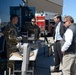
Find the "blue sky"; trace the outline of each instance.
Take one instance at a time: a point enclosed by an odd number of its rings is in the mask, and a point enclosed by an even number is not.
[[[62,15],[65,16],[65,15],[69,15],[73,17],[76,24],[76,0],[63,0],[63,11]]]
[[[3,20],[7,20],[8,22],[9,14],[9,6],[17,5],[22,4],[22,0],[0,0],[0,16],[2,19]],[[62,12],[63,10],[62,16],[69,15],[71,15],[74,19],[76,24],[76,7],[75,9],[76,5],[76,0],[63,0],[63,8]],[[6,12],[5,13],[5,11],[6,11]],[[6,17],[5,18],[5,16],[6,16]],[[8,16],[8,17],[7,18],[7,16]],[[4,17],[4,18],[3,19],[3,17]]]

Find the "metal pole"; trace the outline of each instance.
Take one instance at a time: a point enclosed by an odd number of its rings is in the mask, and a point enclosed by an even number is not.
[[[24,5],[28,6],[28,0],[22,0],[24,3]]]
[[[28,0],[26,0],[26,6],[28,6]]]

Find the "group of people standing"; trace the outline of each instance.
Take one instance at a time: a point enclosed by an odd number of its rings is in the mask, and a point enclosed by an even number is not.
[[[76,57],[75,53],[76,49],[76,26],[74,24],[74,19],[70,16],[66,16],[64,17],[64,21],[63,23],[62,18],[60,14],[55,14],[57,15],[54,15],[55,26],[54,37],[54,42],[55,40],[54,47],[54,51],[55,55],[54,53],[55,59],[55,67],[53,71],[51,72],[59,72],[59,67],[61,62],[63,66],[63,67],[62,71],[63,75],[75,75],[75,61]],[[18,20],[18,16],[16,15],[11,15],[10,20],[10,21],[7,25],[5,30],[4,33],[6,40],[6,47],[8,51],[7,52],[7,59],[8,57],[7,63],[7,67],[12,67],[8,64],[10,64],[9,61],[10,54],[13,52],[16,52],[18,47],[18,42],[19,42],[17,38],[18,37],[18,33],[15,25],[17,24]],[[31,18],[31,23],[27,28],[28,32],[28,36],[31,36],[31,34],[35,34],[35,37],[37,41],[39,38],[40,31],[39,27],[35,24],[36,21],[34,17],[32,20]],[[25,47],[25,43],[20,43],[20,46],[24,51]],[[22,75],[24,75],[23,73]]]
[[[74,25],[74,19],[70,16],[66,16],[65,15],[64,20],[62,23],[62,19],[61,15],[57,14],[54,16],[55,25],[54,40],[55,41],[54,46],[54,52],[55,56],[54,54],[55,58],[55,66],[53,71],[51,72],[59,72],[60,63],[61,63],[63,68],[62,67],[62,72],[63,74],[61,75],[76,75],[75,72],[76,68],[75,67],[76,53],[75,55],[76,47],[76,32],[75,34],[76,30],[76,25]]]

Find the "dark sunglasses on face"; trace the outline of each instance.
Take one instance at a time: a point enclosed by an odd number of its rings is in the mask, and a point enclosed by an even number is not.
[[[36,21],[32,21],[30,22],[34,22]]]
[[[65,24],[67,21],[62,22]]]

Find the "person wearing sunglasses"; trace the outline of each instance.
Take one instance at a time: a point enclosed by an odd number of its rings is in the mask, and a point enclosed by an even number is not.
[[[75,71],[76,71],[75,65],[76,67],[75,63],[76,55],[75,53],[76,49],[76,25],[74,25],[74,19],[70,16],[65,16],[64,19],[64,25],[67,29],[66,32],[65,32],[63,37],[61,50],[63,54],[63,70],[62,68],[63,75],[76,75]]]
[[[32,18],[31,21],[30,25],[28,25],[27,29],[28,33],[28,37],[34,37],[36,41],[37,40],[39,39],[40,29],[36,23],[36,19],[34,18]]]
[[[55,14],[54,17],[55,26],[54,35],[53,37],[55,42],[54,43],[54,53],[55,61],[55,65],[54,70],[50,71],[53,72],[59,72],[60,63],[62,62],[62,58],[61,47],[61,43],[63,35],[65,31],[65,28],[63,24],[61,15],[59,14]]]

